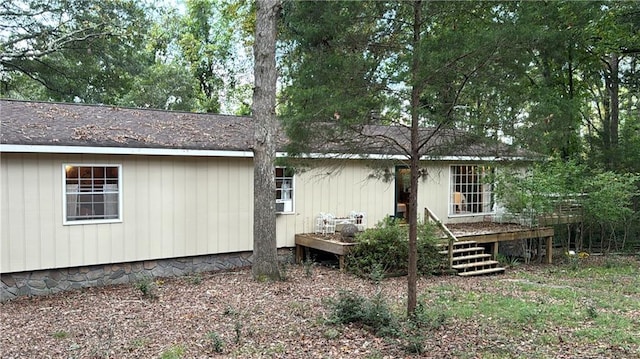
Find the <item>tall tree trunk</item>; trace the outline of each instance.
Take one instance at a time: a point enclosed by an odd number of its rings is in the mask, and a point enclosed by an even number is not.
[[[417,304],[417,228],[418,224],[417,217],[418,192],[419,164],[419,119],[418,115],[420,88],[418,81],[420,66],[420,53],[418,49],[420,43],[421,17],[422,2],[416,1],[414,5],[413,42],[412,78],[411,109],[411,138],[410,167],[411,179],[408,216],[409,220],[409,244],[408,267],[408,288],[407,311],[408,316],[414,317]]]
[[[254,52],[255,61],[254,68],[254,78],[255,84],[253,98],[253,112],[255,132],[254,155],[254,205],[253,256],[252,273],[255,280],[279,280],[280,276],[277,253],[276,230],[276,209],[273,195],[276,187],[275,182],[275,169],[274,162],[276,157],[277,121],[275,113],[276,97],[276,65],[275,60],[276,26],[277,17],[280,6],[279,0],[257,0],[257,5]]]
[[[609,136],[610,134],[610,161],[611,169],[615,169],[617,167],[619,158],[618,148],[619,136],[619,70],[619,57],[615,54],[610,54],[608,61],[608,65],[610,73],[608,77],[607,85],[610,107]]]
[[[618,166],[620,158],[618,142],[619,142],[619,88],[620,84],[619,77],[619,57],[613,53],[602,59],[605,64],[604,66],[603,75],[605,83],[606,92],[603,96],[603,102],[604,112],[602,128],[602,138],[604,158],[604,162],[607,169],[613,170]]]

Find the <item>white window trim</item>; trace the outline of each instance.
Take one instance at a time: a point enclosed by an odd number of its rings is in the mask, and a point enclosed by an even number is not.
[[[62,203],[63,225],[76,225],[97,224],[120,223],[123,221],[123,200],[122,164],[90,163],[63,163],[61,168],[62,180]],[[101,219],[81,220],[67,221],[67,200],[66,169],[68,166],[79,167],[79,166],[86,167],[118,167],[118,218],[114,219]]]
[[[280,214],[285,215],[295,214],[295,207],[296,185],[296,178],[295,173],[291,178],[291,211],[277,211],[277,208],[276,210],[276,214]],[[287,167],[283,166],[276,166],[275,169],[281,168],[285,170],[286,170]],[[277,204],[279,200],[276,199]]]
[[[450,164],[449,167],[449,174],[448,172],[449,181],[447,193],[447,212],[449,218],[476,217],[480,216],[495,215],[495,206],[491,206],[491,210],[487,212],[467,213],[457,213],[454,211],[452,212],[453,205],[452,201],[454,185],[454,179],[452,173],[453,167],[462,166],[471,166],[476,167],[483,166],[483,164],[457,163],[459,164]],[[492,186],[491,192],[491,196],[494,197],[494,191]]]

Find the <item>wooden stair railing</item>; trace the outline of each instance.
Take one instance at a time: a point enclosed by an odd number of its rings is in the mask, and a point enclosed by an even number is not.
[[[506,269],[499,266],[499,262],[495,260],[491,259],[491,254],[485,253],[485,248],[479,245],[474,241],[459,241],[454,243],[453,256],[453,264],[452,269],[456,270],[458,276],[473,276],[497,273],[503,273]],[[446,255],[447,251],[446,251],[439,252]]]
[[[448,238],[447,250],[449,269],[453,269],[457,271],[459,276],[471,276],[495,273],[501,273],[505,271],[505,268],[499,266],[499,262],[491,259],[491,255],[485,253],[485,249],[477,245],[476,241],[467,241],[461,242],[429,208],[425,206],[425,220],[431,219],[442,229]],[[445,251],[440,252],[445,254]]]
[[[448,259],[449,269],[452,269],[453,265],[453,244],[459,240],[456,237],[446,226],[428,207],[425,207],[425,219],[431,218],[445,233],[449,239],[448,244]]]

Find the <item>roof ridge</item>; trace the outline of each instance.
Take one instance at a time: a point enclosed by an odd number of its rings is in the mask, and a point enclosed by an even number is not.
[[[97,108],[110,108],[128,110],[151,111],[174,114],[187,114],[205,116],[214,116],[238,118],[252,119],[252,116],[235,115],[206,112],[198,112],[179,110],[170,110],[154,108],[136,107],[106,104],[90,103],[81,103],[57,101],[31,100],[27,100],[8,98],[0,98],[0,102],[17,102],[29,104],[57,105],[64,106],[92,107]]]

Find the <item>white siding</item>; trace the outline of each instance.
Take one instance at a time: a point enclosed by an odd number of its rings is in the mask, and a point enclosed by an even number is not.
[[[120,155],[75,155],[1,153],[0,161],[0,271],[11,272],[146,260],[251,250],[253,246],[253,167],[251,158],[230,158]],[[313,232],[315,217],[321,212],[330,212],[337,216],[348,216],[352,210],[366,212],[368,227],[395,213],[395,182],[386,182],[370,176],[373,170],[363,161],[346,161],[339,169],[321,166],[321,162],[310,163],[312,168],[294,176],[294,213],[277,215],[277,243],[279,247],[293,247],[295,234]],[[64,163],[121,164],[123,202],[121,223],[63,225],[62,202],[62,167]],[[421,218],[427,205],[444,221],[449,221],[447,207],[449,192],[449,163],[429,163],[429,178],[420,182],[418,213]]]
[[[365,161],[348,161],[339,169],[318,166],[296,175],[294,179],[294,214],[280,214],[277,218],[278,246],[293,246],[294,237],[296,233],[312,233],[314,229],[315,218],[320,212],[331,213],[337,216],[348,216],[352,210],[367,213],[368,227],[374,227],[376,223],[388,216],[393,214],[394,208],[395,188],[393,182],[384,182],[379,179],[369,178],[373,170],[367,166]]]
[[[418,217],[424,217],[424,208],[428,206],[444,223],[478,222],[484,220],[485,214],[450,216],[448,207],[451,194],[451,183],[450,166],[455,162],[429,162],[427,165],[429,175],[427,179],[419,183],[419,190],[418,199],[419,203],[418,210]],[[470,162],[465,162],[465,164],[475,164]]]
[[[123,262],[226,252],[246,251],[252,249],[252,233],[251,224],[253,219],[252,180],[253,172],[251,159],[145,156],[65,155],[37,154],[14,154],[2,153],[0,160],[0,243],[0,271],[9,272]],[[122,182],[123,200],[122,223],[62,225],[62,163],[122,164]]]

